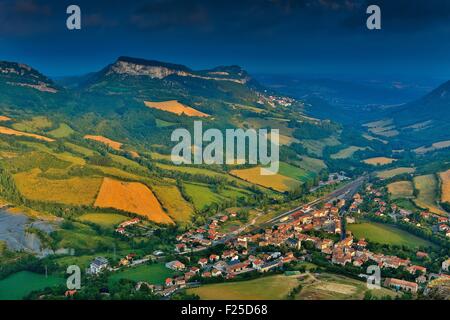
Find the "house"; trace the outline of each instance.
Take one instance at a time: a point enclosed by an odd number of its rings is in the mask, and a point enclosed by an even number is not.
[[[226,270],[228,274],[229,273],[234,273],[241,272],[246,270],[249,264],[249,262],[245,261],[247,262],[240,262],[229,265]]]
[[[445,271],[449,272],[450,270],[450,258],[442,262],[442,270]]]
[[[213,269],[211,272],[212,277],[217,277],[222,275],[222,272],[221,271],[217,269]]]
[[[90,273],[93,274],[98,274],[100,273],[108,267],[108,261],[106,258],[102,257],[96,257],[91,263],[89,269]]]
[[[422,274],[424,274],[428,271],[427,270],[425,267],[414,265],[412,265],[406,268],[406,270],[410,273],[414,275],[418,272]]]
[[[168,287],[173,286],[174,284],[174,280],[171,278],[166,278],[165,282],[165,286]]]
[[[364,250],[367,246],[367,241],[366,243],[365,239],[360,239],[357,243],[356,245],[359,250]]]
[[[208,264],[208,260],[205,258],[201,258],[200,260],[199,258],[198,264],[199,264],[201,268],[203,268]]]
[[[209,257],[209,261],[211,262],[215,262],[219,260],[220,258],[221,257],[215,254],[211,254]]]
[[[258,270],[260,272],[267,272],[277,268],[280,267],[281,263],[279,262],[281,261],[276,260],[268,262],[261,266]]]
[[[166,267],[172,270],[176,271],[180,271],[185,269],[187,267],[184,264],[177,260],[173,261],[172,261],[165,264]]]
[[[178,244],[177,243],[175,251],[179,253],[181,253],[185,251],[186,249],[186,244],[182,243]]]
[[[426,253],[421,251],[419,251],[416,253],[416,257],[420,259],[424,259],[429,257],[430,256]]]
[[[184,274],[184,278],[187,282],[188,281],[196,275],[196,273],[191,271],[187,272]]]
[[[413,293],[417,293],[418,289],[418,284],[416,283],[394,278],[387,278],[385,281],[384,286],[392,288],[396,290],[401,290]]]
[[[200,268],[199,268],[195,266],[194,266],[190,268],[190,271],[196,274],[200,272]]]
[[[264,261],[260,259],[257,259],[252,262],[252,267],[257,270],[262,269],[260,268],[264,265]]]

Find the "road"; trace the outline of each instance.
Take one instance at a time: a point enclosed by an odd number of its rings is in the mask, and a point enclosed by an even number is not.
[[[326,195],[316,199],[313,201],[280,214],[261,225],[257,227],[258,229],[262,228],[266,228],[280,222],[280,219],[287,217],[306,206],[309,207],[316,205],[322,202],[329,202],[335,199],[343,199],[350,200],[358,190],[361,187],[368,176],[364,175],[336,190]],[[256,218],[250,222],[221,239],[213,242],[213,245],[222,244],[230,240],[235,238],[245,231],[250,232],[253,230],[246,230],[255,224]]]
[[[353,196],[362,185],[367,178],[367,176],[362,176],[344,186],[326,195],[316,199],[313,201],[283,213],[271,219],[264,224],[270,225],[277,222],[281,219],[289,216],[295,212],[302,209],[304,206],[308,207],[316,205],[322,202],[329,202],[335,199],[343,199],[350,200]]]

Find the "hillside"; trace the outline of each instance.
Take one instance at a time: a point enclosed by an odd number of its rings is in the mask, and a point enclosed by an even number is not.
[[[450,139],[448,134],[450,127],[449,123],[450,119],[450,81],[441,85],[430,93],[419,99],[401,106],[384,115],[385,121],[391,121],[388,125],[389,129],[384,131],[392,132],[392,137],[394,141],[400,141],[404,144],[418,147],[422,147]]]
[[[222,66],[206,70],[196,71],[182,65],[125,57],[120,58],[100,71],[81,77],[69,77],[56,83],[32,68],[18,63],[1,63],[0,85],[9,87],[1,92],[4,103],[0,105],[2,124],[0,150],[0,166],[2,178],[2,199],[16,205],[83,222],[86,213],[93,215],[99,224],[98,214],[144,217],[155,223],[173,223],[183,225],[200,222],[219,208],[252,205],[257,203],[279,201],[293,193],[305,192],[319,182],[319,177],[326,176],[327,166],[320,156],[327,147],[339,145],[340,127],[335,123],[307,117],[300,111],[302,103],[264,88],[239,66]],[[248,179],[237,173],[260,169],[255,166],[174,166],[170,159],[170,152],[174,143],[169,140],[173,128],[184,127],[192,131],[193,121],[201,118],[205,127],[223,129],[234,128],[279,129],[282,161],[277,179],[284,182],[281,188],[274,180],[264,180],[257,174]],[[114,189],[123,199],[108,199],[105,190]],[[142,197],[135,196],[129,189],[140,189]],[[113,187],[106,188],[104,181],[116,181]],[[313,141],[320,138],[320,147]]]

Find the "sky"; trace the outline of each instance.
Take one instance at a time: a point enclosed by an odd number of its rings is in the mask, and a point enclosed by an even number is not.
[[[229,0],[70,0],[0,0],[0,59],[25,63],[50,76],[76,75],[99,70],[123,55],[183,64],[195,69],[204,69],[220,65],[240,65],[251,73],[298,74],[337,74],[352,76],[400,75],[406,77],[435,77],[450,80],[450,1],[446,0]],[[82,29],[69,31],[66,27],[66,7],[76,3],[81,9]],[[366,10],[369,4],[377,4],[381,9],[382,30],[368,30],[366,26]]]

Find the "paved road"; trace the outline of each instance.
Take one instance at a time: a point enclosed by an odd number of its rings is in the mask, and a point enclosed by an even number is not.
[[[313,201],[280,214],[261,225],[257,227],[257,229],[264,228],[271,226],[279,222],[281,218],[289,217],[290,215],[306,206],[313,206],[318,204],[322,202],[327,202],[331,201],[335,199],[351,199],[353,196],[363,184],[366,179],[367,179],[368,175],[364,175],[344,186],[326,195],[316,199]],[[213,242],[213,245],[222,244],[238,236],[255,223],[256,219],[254,219],[249,223],[219,240]],[[248,233],[254,230],[247,230]]]
[[[328,202],[334,199],[343,199],[350,200],[353,196],[362,185],[367,178],[367,176],[362,176],[344,186],[334,191],[329,194],[316,199],[311,202],[298,207],[281,214],[267,221],[264,225],[270,225],[279,222],[279,220],[290,215],[306,206],[313,206],[318,204],[322,202]]]

